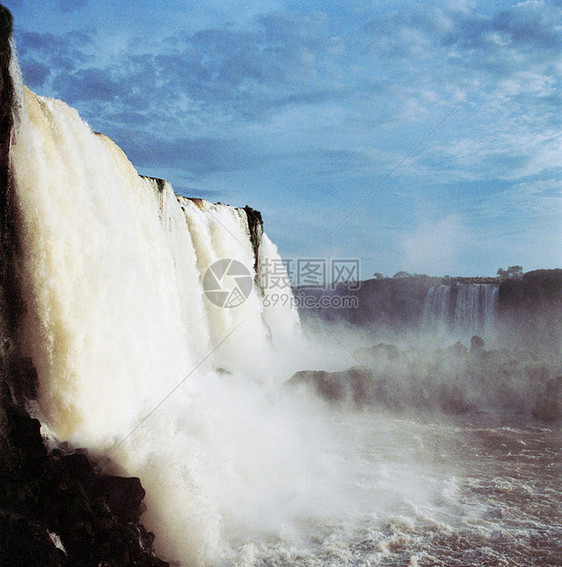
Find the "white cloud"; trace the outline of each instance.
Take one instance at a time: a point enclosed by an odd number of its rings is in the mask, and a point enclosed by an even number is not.
[[[406,235],[402,239],[401,245],[403,256],[403,264],[408,271],[436,274],[442,274],[454,271],[457,259],[460,255],[462,247],[466,245],[467,233],[462,218],[454,213],[438,221],[426,221],[416,227],[414,231]]]

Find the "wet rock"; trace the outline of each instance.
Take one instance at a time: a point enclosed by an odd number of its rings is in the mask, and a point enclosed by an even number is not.
[[[443,355],[447,357],[460,358],[464,357],[468,353],[468,349],[463,345],[461,341],[457,341],[457,342],[450,346],[446,348],[442,349],[437,349],[436,352],[437,355]]]
[[[135,477],[129,478],[110,476],[104,476],[97,479],[96,486],[96,494],[104,499],[112,513],[117,517],[125,521],[138,521],[140,515],[144,510],[142,503],[145,496],[145,492],[139,479]]]
[[[40,421],[31,418],[27,412],[18,406],[11,404],[0,405],[0,454],[4,457],[7,467],[13,470],[26,470],[33,467],[40,467],[47,458],[47,451],[43,443],[40,431]]]
[[[562,418],[562,376],[559,376],[548,381],[544,394],[538,401],[533,411],[533,416],[536,418],[549,423],[560,421]]]
[[[440,409],[444,412],[451,415],[460,415],[475,409],[466,399],[466,396],[459,386],[455,384],[441,384],[436,387],[435,398]]]
[[[263,233],[263,220],[260,212],[246,205],[243,210],[245,211],[247,219],[250,236],[250,241],[251,241],[254,253],[254,268],[257,274],[257,269],[259,260],[258,255]]]
[[[361,361],[386,362],[394,362],[399,360],[402,354],[400,350],[396,345],[388,343],[379,343],[371,347],[362,348],[355,352]]]
[[[45,528],[32,522],[28,519],[7,511],[0,511],[0,565],[14,567],[64,567],[68,565],[65,553],[55,545],[48,532]]]
[[[313,371],[308,370],[296,372],[286,384],[293,387],[304,385],[321,398],[333,404],[342,405],[350,405],[357,408],[368,406],[377,403],[389,407],[395,407],[395,402],[389,392],[384,379],[377,378],[370,370],[362,367],[354,367],[345,371],[339,372]]]
[[[21,408],[13,404],[5,403],[0,406],[0,565],[14,567],[97,567],[102,564],[118,567],[164,567],[168,564],[155,557],[153,550],[154,535],[146,530],[138,521],[144,509],[143,499],[145,492],[138,478],[128,478],[98,473],[96,463],[85,450],[74,450],[65,445],[48,452],[40,433],[40,423]]]

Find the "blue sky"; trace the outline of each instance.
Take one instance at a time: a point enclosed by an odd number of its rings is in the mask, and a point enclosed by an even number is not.
[[[14,0],[3,2],[14,14],[17,47],[25,82],[34,92],[63,99],[76,108],[93,129],[106,133],[122,147],[140,173],[167,178],[178,193],[262,210],[268,233],[285,258],[360,258],[365,279],[378,271],[390,276],[399,270],[436,275],[495,275],[497,267],[519,264],[526,270],[562,266],[562,3],[558,0],[480,2],[465,0],[406,1],[350,0],[343,2],[311,0],[209,1]]]

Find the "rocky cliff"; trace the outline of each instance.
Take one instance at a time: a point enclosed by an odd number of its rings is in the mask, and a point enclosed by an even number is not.
[[[146,530],[138,520],[144,510],[143,501],[145,492],[138,478],[128,478],[102,472],[98,462],[85,450],[75,449],[68,445],[47,446],[41,434],[41,424],[21,407],[12,403],[11,394],[4,388],[0,409],[0,565],[14,567],[166,567],[168,564],[156,558],[153,552],[154,535]],[[110,470],[110,465],[106,459],[103,470]]]
[[[441,278],[421,276],[364,280],[356,290],[357,284],[339,284],[335,290],[298,290],[298,293],[316,296],[330,294],[357,298],[357,308],[315,308],[301,309],[305,317],[319,317],[328,321],[349,323],[371,333],[399,334],[404,331],[423,331],[424,305],[429,289],[441,286],[447,286],[479,284],[493,284],[499,286],[497,309],[495,315],[496,336],[502,345],[511,348],[525,348],[562,354],[562,269],[528,271],[520,277],[504,278]]]

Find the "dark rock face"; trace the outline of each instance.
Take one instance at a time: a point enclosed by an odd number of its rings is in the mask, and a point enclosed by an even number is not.
[[[408,390],[403,389],[396,381],[386,376],[377,376],[371,370],[355,367],[345,371],[332,373],[323,371],[299,371],[287,382],[288,386],[304,385],[313,391],[317,395],[331,404],[356,409],[365,409],[375,407],[400,413],[412,408],[430,410],[438,409],[450,415],[458,415],[468,411],[472,408],[463,398],[462,393],[456,385],[420,383],[410,385]]]
[[[98,478],[95,487],[95,493],[104,499],[112,513],[117,517],[125,521],[133,522],[137,522],[140,516],[145,509],[143,505],[143,500],[146,494],[139,479],[135,477],[131,478],[118,477],[114,476],[103,476]]]
[[[0,511],[0,564],[8,566],[21,567],[37,566],[42,567],[64,567],[68,564],[64,551],[58,549],[45,528],[37,524],[32,523],[26,518],[10,512]]]
[[[9,156],[10,141],[13,124],[12,104],[14,95],[12,79],[9,72],[9,66],[11,55],[10,41],[12,30],[12,20],[11,13],[4,7],[0,5],[0,336],[3,350],[7,350],[17,325],[17,320],[19,300],[17,296],[13,274],[13,269],[15,260],[14,227],[14,221],[12,211],[12,199]]]
[[[22,403],[24,399],[36,397],[37,383],[37,375],[30,360],[22,357],[16,341],[17,332],[24,309],[24,304],[19,283],[16,277],[19,247],[17,226],[18,222],[14,204],[13,180],[11,175],[9,153],[14,120],[14,86],[10,73],[12,21],[11,13],[0,4],[0,371],[4,380],[8,382],[12,397]]]
[[[485,343],[483,339],[479,336],[478,335],[474,335],[471,339],[471,343],[470,352],[473,354],[478,354],[483,352],[484,350]]]
[[[304,386],[308,388],[319,397],[332,405],[360,410],[375,406],[398,412],[401,408],[400,400],[394,395],[392,381],[385,375],[377,373],[366,367],[357,366],[341,372],[311,371],[300,371],[294,374],[291,379],[287,382],[287,386],[293,387]]]
[[[505,341],[509,344],[542,352],[556,352],[560,354],[560,346],[562,342],[562,268],[551,270],[537,270],[525,273],[521,278],[508,278],[502,282],[499,289],[498,306],[498,314],[501,332]]]
[[[12,80],[9,71],[9,67],[11,55],[10,39],[12,34],[12,18],[11,14],[4,6],[0,5],[0,187],[5,188],[7,185],[9,174],[9,158],[10,136],[13,125],[12,109],[14,93]],[[4,189],[0,202],[0,209],[4,212],[6,205],[6,193]],[[3,225],[6,219],[2,217]]]
[[[12,567],[96,567],[103,565],[114,567],[165,567],[169,565],[154,556],[153,547],[154,536],[137,522],[143,510],[142,503],[145,493],[138,478],[122,478],[98,473],[86,451],[69,452],[61,449],[48,453],[41,436],[39,421],[30,417],[22,408],[6,402],[0,408],[0,564]]]
[[[335,290],[319,290],[303,288],[296,291],[315,297],[319,295],[333,295],[341,297],[352,297],[357,299],[357,308],[311,308],[301,307],[300,312],[305,318],[317,316],[327,321],[343,321],[370,331],[374,329],[384,329],[394,332],[400,332],[406,329],[415,327],[419,324],[423,311],[425,295],[436,279],[425,276],[416,277],[376,279],[363,281],[358,289],[353,285],[343,283],[338,285]],[[310,304],[316,305],[315,301]]]
[[[20,405],[24,406],[26,401],[36,399],[38,392],[38,377],[37,372],[30,358],[17,356],[15,350],[10,347],[10,351],[7,357],[8,361],[7,369],[2,373],[5,378],[5,387],[10,395],[8,399],[12,399]]]
[[[244,208],[248,220],[248,224],[250,235],[250,240],[252,244],[254,253],[254,268],[257,274],[257,269],[259,261],[258,255],[263,233],[263,220],[260,212],[246,205]]]

